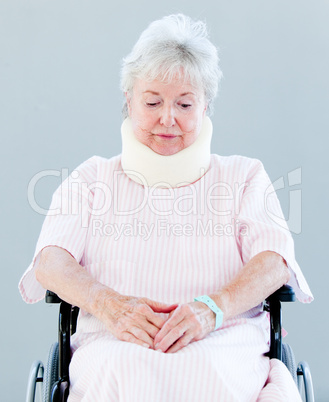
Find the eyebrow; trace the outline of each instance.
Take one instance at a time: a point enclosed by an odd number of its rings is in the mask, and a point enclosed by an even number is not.
[[[148,93],[150,93],[154,95],[160,95],[160,93],[155,91],[149,90],[147,90],[143,92],[143,94]],[[192,95],[196,96],[197,95],[193,92],[186,92],[179,95],[180,96]]]

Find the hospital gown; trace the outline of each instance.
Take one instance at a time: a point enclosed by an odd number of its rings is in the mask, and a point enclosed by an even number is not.
[[[285,223],[277,197],[261,162],[257,160],[240,156],[224,157],[212,154],[209,170],[196,182],[176,188],[146,187],[130,179],[122,169],[119,155],[110,159],[95,156],[82,163],[55,192],[37,244],[33,260],[18,286],[25,301],[31,303],[43,299],[45,291],[35,279],[34,271],[42,248],[51,245],[61,247],[66,250],[98,281],[125,295],[140,296],[167,303],[186,303],[201,295],[213,293],[230,282],[250,259],[260,252],[268,250],[278,253],[285,259],[291,272],[290,284],[301,302],[310,302],[313,296],[295,259],[293,241]],[[228,401],[299,401],[298,392],[285,366],[277,360],[269,360],[265,355],[269,348],[269,320],[261,305],[225,322],[220,329],[172,354],[161,353],[130,343],[117,340],[99,320],[84,311],[80,311],[77,330],[72,339],[73,356],[70,367],[71,384],[69,401],[125,401],[129,402]]]

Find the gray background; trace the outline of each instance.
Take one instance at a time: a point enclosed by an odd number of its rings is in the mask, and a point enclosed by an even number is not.
[[[40,303],[32,306],[23,303],[17,290],[18,280],[31,260],[44,217],[34,211],[27,201],[27,186],[32,177],[43,169],[72,169],[92,155],[110,157],[120,152],[121,96],[118,77],[121,58],[128,53],[139,35],[150,21],[171,13],[181,12],[207,21],[213,42],[220,48],[221,64],[224,75],[213,118],[215,132],[212,151],[223,155],[240,154],[261,159],[273,181],[281,177],[286,180],[286,187],[278,192],[285,215],[289,215],[289,191],[286,174],[298,168],[302,168],[302,183],[293,188],[302,190],[302,231],[294,235],[297,257],[316,299],[310,306],[297,303],[284,307],[284,322],[289,334],[286,340],[293,346],[297,360],[307,359],[312,369],[317,401],[327,401],[329,393],[326,368],[329,357],[327,340],[329,327],[327,307],[328,267],[326,259],[328,216],[328,169],[329,27],[329,5],[327,1],[278,0],[224,1],[218,0],[153,2],[145,0],[133,1],[94,1],[0,0],[0,45],[1,203],[1,242],[2,270],[1,293],[2,319],[1,327],[0,392],[2,401],[23,401],[31,361],[37,358],[45,360],[50,344],[55,340],[57,331],[57,308]],[[48,208],[53,190],[59,185],[59,177],[41,179],[36,188],[36,198],[40,206]]]

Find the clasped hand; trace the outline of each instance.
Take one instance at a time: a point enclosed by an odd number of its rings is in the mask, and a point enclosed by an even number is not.
[[[107,323],[110,330],[118,339],[136,344],[163,352],[170,353],[176,352],[192,342],[203,339],[206,335],[214,330],[215,326],[215,315],[203,302],[192,302],[180,305],[176,304],[171,305],[154,301],[146,298],[142,298],[123,296],[115,302],[117,307],[111,318]]]
[[[189,343],[203,339],[208,334],[214,330],[216,317],[214,313],[203,302],[192,302],[180,305],[173,311],[169,315],[169,317],[155,337],[154,340],[155,350],[170,353],[176,352],[189,344]]]

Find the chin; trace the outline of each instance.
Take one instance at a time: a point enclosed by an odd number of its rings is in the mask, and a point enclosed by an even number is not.
[[[184,144],[182,141],[170,144],[165,144],[153,141],[147,145],[156,153],[160,155],[167,156],[173,155],[179,152],[183,149],[184,149]]]
[[[154,147],[150,147],[153,151],[160,155],[165,156],[169,156],[177,153],[182,150],[181,147],[170,147],[152,146]]]

